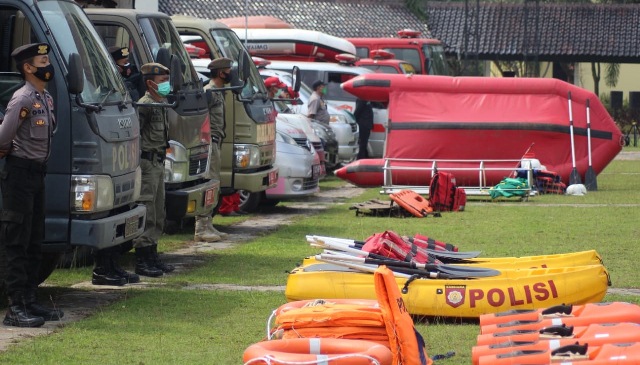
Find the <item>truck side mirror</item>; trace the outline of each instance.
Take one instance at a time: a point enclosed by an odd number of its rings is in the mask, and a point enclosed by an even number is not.
[[[184,77],[183,79],[181,60],[177,57],[171,57],[170,78],[171,86],[174,93],[180,91],[182,86],[184,82]]]
[[[81,94],[83,90],[84,86],[84,71],[82,59],[78,53],[71,53],[69,57],[69,68],[67,76],[67,80],[69,87],[69,92],[73,94]]]
[[[239,77],[242,81],[244,83],[245,83],[249,76],[251,72],[251,65],[252,61],[248,58],[248,56],[247,52],[243,52],[241,57],[240,57],[238,61]]]
[[[299,67],[295,66],[293,66],[292,73],[292,83],[293,89],[296,93],[300,90],[301,86],[301,76]]]

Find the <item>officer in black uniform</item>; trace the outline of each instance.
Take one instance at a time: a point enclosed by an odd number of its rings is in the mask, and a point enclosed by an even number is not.
[[[108,49],[118,68],[121,75],[125,79],[125,84],[130,94],[133,101],[138,101],[140,97],[140,89],[142,86],[141,79],[141,75],[130,62],[129,57],[130,53],[128,47],[123,47],[113,46]]]
[[[38,327],[43,325],[45,321],[58,320],[64,315],[62,311],[45,307],[37,303],[36,291],[39,284],[39,272],[41,260],[41,244],[44,237],[45,213],[45,180],[47,161],[49,157],[52,135],[55,128],[54,105],[51,95],[45,89],[46,84],[54,77],[54,69],[48,58],[50,46],[44,43],[22,45],[11,53],[18,70],[26,80],[25,85],[15,92],[8,104],[4,119],[0,125],[0,157],[6,157],[6,164],[0,176],[3,204],[0,214],[0,242],[5,246],[7,263],[6,287],[9,297],[9,308],[3,321],[6,326],[31,327]]]

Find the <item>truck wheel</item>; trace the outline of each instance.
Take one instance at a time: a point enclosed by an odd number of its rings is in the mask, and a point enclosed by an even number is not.
[[[255,212],[257,209],[262,199],[263,192],[252,193],[244,190],[239,190],[240,198],[240,209],[246,212]]]
[[[45,281],[58,266],[59,262],[61,258],[61,253],[43,253],[41,265],[38,280],[40,284]]]

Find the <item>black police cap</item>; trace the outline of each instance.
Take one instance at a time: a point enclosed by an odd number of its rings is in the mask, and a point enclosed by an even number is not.
[[[129,49],[126,47],[111,46],[108,50],[112,57],[115,61],[122,59],[128,58],[129,56]]]
[[[45,55],[49,53],[50,49],[49,44],[45,43],[33,43],[21,46],[15,49],[11,54],[16,62],[21,62],[39,55]]]

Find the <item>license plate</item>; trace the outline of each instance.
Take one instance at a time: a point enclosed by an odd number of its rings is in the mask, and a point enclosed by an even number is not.
[[[139,217],[136,215],[137,216],[133,216],[126,219],[125,224],[124,238],[128,238],[133,235],[137,232],[138,228]]]
[[[276,185],[277,181],[278,175],[277,171],[273,171],[269,172],[269,186],[273,186]]]
[[[318,179],[321,173],[321,167],[324,166],[320,164],[318,165],[313,165],[312,168],[312,179]]]
[[[205,206],[210,206],[214,204],[215,202],[216,197],[215,194],[215,188],[209,188],[205,193]]]

